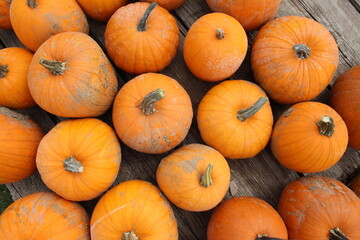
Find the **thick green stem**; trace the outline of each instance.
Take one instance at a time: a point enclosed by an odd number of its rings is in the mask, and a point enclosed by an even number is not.
[[[342,232],[338,227],[335,228],[330,230],[329,239],[330,240],[349,240]]]
[[[123,233],[122,239],[120,240],[140,240],[136,235],[134,232],[134,230],[129,231],[131,232],[127,232]]]
[[[148,8],[146,10],[139,23],[137,27],[137,30],[140,32],[146,31],[146,24],[151,12],[152,12],[152,11],[157,5],[157,3],[153,2],[152,2]]]
[[[323,135],[330,137],[333,135],[335,126],[334,123],[333,119],[329,116],[323,116],[321,120],[315,124],[319,127],[319,132],[322,136]]]
[[[268,238],[267,234],[258,234],[256,239],[254,240],[284,240],[284,239],[269,237]]]
[[[0,65],[0,78],[2,78],[6,77],[7,73],[9,72],[7,68],[9,66],[7,65]]]
[[[225,37],[225,33],[223,29],[219,28],[217,29],[216,30],[216,37],[219,39],[223,39]]]
[[[62,75],[64,72],[66,68],[66,62],[56,61],[47,60],[41,57],[40,57],[38,62],[44,67],[57,76],[58,75]]]
[[[239,110],[237,113],[237,118],[243,122],[244,122],[249,118],[251,117],[261,109],[265,104],[268,100],[268,98],[266,97],[260,97],[253,105],[248,108],[244,110]]]
[[[204,174],[201,178],[201,180],[200,185],[207,188],[208,187],[212,184],[212,182],[211,173],[213,169],[213,166],[210,162],[206,169]]]
[[[310,50],[306,45],[302,44],[297,44],[293,46],[293,50],[294,50],[296,54],[299,59],[305,59],[309,57],[310,55]]]
[[[155,105],[158,101],[165,97],[165,94],[163,90],[161,89],[157,89],[146,95],[146,96],[141,103],[139,107],[146,116],[150,115],[156,112]]]
[[[81,163],[77,160],[76,160],[74,156],[72,156],[67,158],[63,161],[65,170],[69,171],[73,173],[82,173],[84,170],[84,168]]]
[[[33,9],[37,7],[38,3],[37,4],[36,0],[27,0],[27,5],[31,8]]]

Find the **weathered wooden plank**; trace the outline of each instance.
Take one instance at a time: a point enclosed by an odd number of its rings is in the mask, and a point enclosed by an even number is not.
[[[357,10],[360,14],[360,0],[349,0],[349,2],[356,8],[354,9],[358,9]]]

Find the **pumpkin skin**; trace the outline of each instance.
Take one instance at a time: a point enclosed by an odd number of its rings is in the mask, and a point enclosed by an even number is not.
[[[312,177],[304,177],[289,183],[283,191],[280,198],[278,210],[284,221],[288,230],[289,240],[294,240],[298,239],[305,240],[329,240],[330,235],[329,231],[333,229],[338,228],[348,239],[355,240],[360,240],[360,234],[359,224],[360,218],[360,200],[350,189],[340,182],[335,179],[325,177],[316,176]],[[345,239],[340,237],[332,239]]]
[[[265,93],[260,87],[253,83],[243,80],[229,80],[220,83],[208,91],[201,101],[198,107],[197,120],[199,130],[202,138],[206,144],[216,149],[226,157],[235,159],[240,158],[248,158],[254,156],[264,149],[270,138],[272,130],[273,118],[271,107]],[[263,105],[258,112],[251,116],[238,113],[242,110],[248,109],[256,103],[261,98]]]
[[[19,181],[33,174],[36,168],[35,159],[38,146],[43,136],[42,131],[38,125],[27,116],[11,110],[0,105],[0,184],[10,183]]]
[[[290,16],[276,18],[268,23],[260,29],[254,41],[251,56],[251,64],[256,82],[262,87],[273,100],[283,104],[291,104],[311,100],[321,93],[331,81],[337,68],[339,60],[339,52],[335,40],[329,31],[321,24],[311,19],[297,16]]]
[[[190,71],[198,78],[204,81],[214,82],[226,79],[235,73],[240,66],[244,59],[247,51],[248,42],[246,34],[243,28],[237,20],[230,16],[222,13],[211,13],[203,16],[196,21],[190,28],[184,41],[184,48],[183,53],[185,62]]]
[[[266,202],[260,199],[253,197],[234,197],[222,202],[215,210],[212,214],[208,225],[207,234],[207,240],[244,240],[281,239],[288,239],[287,230],[282,219],[275,209]],[[269,237],[267,238],[261,238],[263,237]]]
[[[88,15],[92,18],[98,21],[104,22],[108,21],[115,11],[119,8],[127,4],[129,0],[76,0],[86,14]]]
[[[161,6],[169,11],[171,11],[180,7],[186,0],[143,0],[141,1],[151,2],[155,2]]]
[[[119,8],[110,19],[106,27],[105,36],[105,46],[110,57],[119,68],[131,74],[140,74],[148,72],[157,72],[162,70],[169,65],[172,60],[175,56],[180,42],[180,32],[175,19],[167,10],[153,3],[150,9],[150,3],[144,2],[138,2]],[[150,13],[147,19],[142,25],[138,24],[146,12]]]
[[[118,84],[115,72],[110,62],[98,44],[92,38],[85,34],[77,32],[67,32],[55,35],[45,42],[36,52],[30,65],[28,73],[28,83],[31,94],[38,105],[45,110],[58,116],[67,117],[91,117],[98,116],[106,112],[111,106],[117,92]]]
[[[64,0],[60,1],[54,0],[13,0],[10,9],[10,18],[14,31],[21,42],[34,53],[40,46],[43,43],[52,36],[62,32],[82,32],[87,34],[89,31],[87,20],[85,15],[75,0]]]
[[[206,211],[215,207],[224,197],[229,187],[230,181],[230,170],[227,162],[223,156],[216,150],[205,145],[199,144],[189,144],[178,149],[166,157],[160,162],[156,175],[156,179],[159,186],[162,191],[173,204],[180,208],[190,211]]]
[[[360,175],[357,175],[352,181],[350,185],[349,184],[349,188],[360,198]]]
[[[274,127],[270,143],[271,150],[280,163],[286,167],[297,172],[310,173],[320,172],[328,169],[340,160],[346,150],[348,142],[348,133],[345,123],[334,109],[325,104],[317,102],[303,102],[292,106],[280,116]],[[323,134],[320,133],[320,128],[317,123],[324,119],[325,115],[329,117],[333,120],[335,127],[327,126],[335,131],[332,134],[327,132]]]
[[[90,240],[89,227],[88,228],[89,220],[86,212],[79,204],[65,200],[53,193],[47,192],[38,192],[24,197],[15,201],[6,209],[0,217],[0,239],[22,240],[25,239],[47,239],[58,240],[69,239]]]
[[[358,107],[360,103],[360,64],[348,70],[340,76],[335,82],[331,90],[329,103],[339,114],[345,122],[348,129],[349,137],[349,145],[354,148],[360,150],[360,108]]]
[[[29,66],[34,55],[29,51],[22,48],[14,47],[8,47],[0,50],[0,105],[15,109],[22,109],[31,107],[36,105],[36,104],[31,95],[28,87],[27,76]]]
[[[92,199],[98,196],[108,188],[115,181],[120,167],[121,159],[121,149],[115,133],[110,126],[97,119],[89,118],[62,121],[46,134],[40,143],[36,157],[36,165],[43,181],[49,188],[59,195],[66,199],[74,201],[83,201]]]
[[[132,239],[151,240],[178,240],[178,232],[176,220],[170,205],[162,195],[159,189],[150,183],[145,181],[137,180],[130,180],[119,184],[104,194],[95,207],[91,219],[90,225],[92,240],[116,240],[123,239],[128,240]]]
[[[136,77],[128,82],[121,88],[116,97],[114,102],[112,116],[114,126],[118,136],[126,145],[135,150],[141,152],[155,154],[163,153],[170,150],[182,142],[186,136],[191,125],[193,114],[190,97],[182,86],[175,80],[165,75],[156,73],[146,73]],[[150,93],[157,95],[156,98],[147,98]],[[158,97],[160,97],[151,104],[147,105]]]
[[[10,30],[12,29],[11,21],[10,20],[10,5],[12,0],[0,0],[0,28]]]

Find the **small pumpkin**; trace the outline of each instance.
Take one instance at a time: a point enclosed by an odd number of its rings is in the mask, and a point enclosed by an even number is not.
[[[337,79],[331,90],[330,97],[330,104],[339,114],[345,122],[347,126],[349,135],[349,145],[354,148],[360,150],[360,108],[358,107],[360,103],[360,65],[359,65],[349,69],[340,76]]]
[[[14,47],[8,47],[0,50],[0,105],[15,109],[22,109],[31,107],[36,105],[30,93],[27,80],[27,75],[29,66],[34,55],[29,51],[22,48]]]
[[[38,105],[45,110],[58,116],[67,117],[91,117],[98,116],[106,112],[111,106],[117,92],[118,84],[115,72],[110,62],[98,44],[90,37],[84,33],[76,32],[64,32],[56,35],[47,40],[35,53],[29,68],[28,75],[28,83],[31,94]]]
[[[96,205],[91,218],[90,228],[92,240],[116,240],[120,239],[125,240],[154,240],[178,240],[178,233],[176,220],[170,205],[162,195],[159,189],[150,183],[145,181],[137,180],[130,180],[119,184],[104,194]]]
[[[266,202],[258,198],[252,197],[233,197],[222,202],[215,210],[212,214],[207,229],[207,240],[275,240],[288,239],[287,229],[281,217],[275,209]]]
[[[230,180],[230,170],[227,161],[219,152],[212,148],[201,144],[190,144],[180,148],[173,152],[162,160],[159,165],[156,174],[156,179],[159,186],[162,191],[171,202],[178,207],[190,211],[206,211],[211,209],[221,202],[229,188]]]
[[[35,159],[38,146],[43,136],[42,131],[38,125],[27,116],[2,106],[0,106],[0,184],[10,183],[19,181],[33,174],[36,168]]]
[[[347,187],[342,183],[335,179],[326,177],[314,176],[300,178],[288,184],[281,194],[278,210],[284,221],[288,230],[289,240],[297,240],[295,239],[308,240],[320,239],[329,240],[360,240],[360,230],[359,226],[360,218],[360,199]]]
[[[360,199],[360,174],[359,174],[351,181],[351,185],[350,183],[349,187]]]
[[[291,104],[311,100],[321,93],[331,81],[337,68],[339,60],[339,52],[335,40],[329,31],[321,24],[311,19],[297,16],[284,16],[272,20],[260,29],[255,39],[252,48],[251,59],[251,63],[256,82],[262,87],[273,100],[283,104]]]
[[[43,181],[49,188],[59,195],[66,199],[74,201],[83,201],[92,199],[98,196],[108,188],[115,181],[120,167],[121,157],[121,149],[115,133],[110,126],[97,119],[91,118],[79,119],[62,121],[46,134],[40,143],[36,157],[36,165]]]
[[[85,13],[95,20],[104,22],[108,21],[115,11],[119,8],[127,4],[129,0],[76,0],[81,7]]]
[[[136,77],[129,81],[121,88],[116,97],[114,102],[112,116],[114,126],[118,136],[126,145],[135,150],[140,152],[156,154],[163,153],[170,150],[182,142],[186,136],[191,125],[193,114],[190,97],[182,86],[174,79],[162,74],[154,73],[146,73]]]
[[[186,0],[143,0],[141,1],[151,2],[155,2],[161,6],[169,11],[171,11],[180,7]]]
[[[198,106],[197,121],[201,136],[205,143],[216,149],[226,157],[235,159],[252,157],[259,153],[267,144],[271,136],[273,121],[273,117],[271,107],[265,92],[257,85],[248,81],[242,80],[229,80],[220,83],[209,90],[203,98]]]
[[[89,218],[86,212],[79,204],[65,200],[53,193],[47,192],[40,192],[31,194],[17,200],[6,209],[0,217],[0,239],[18,240],[31,239],[51,239],[56,240],[69,239],[90,240],[89,227],[88,228]]]
[[[246,31],[252,31],[256,30],[263,25],[274,18],[278,11],[282,0],[260,0],[256,1],[250,0],[239,0],[235,1],[229,0],[205,0],[213,12],[221,12],[229,15],[235,18],[239,21]]]
[[[196,21],[190,28],[184,41],[184,48],[183,53],[185,62],[190,71],[199,79],[212,82],[223,80],[234,74],[240,66],[244,59],[247,51],[248,42],[246,34],[243,28],[237,20],[230,16],[222,13],[211,13],[203,16]]]
[[[169,65],[172,60],[175,56],[180,42],[180,32],[175,19],[167,10],[159,6],[155,3],[137,2],[125,6],[118,9],[110,19],[106,27],[105,36],[105,46],[110,57],[119,68],[131,74],[140,74],[148,72],[159,72]]]
[[[11,21],[10,20],[10,5],[12,0],[0,0],[0,28],[10,30],[12,29]]]
[[[307,173],[312,173],[324,171],[332,166],[340,160],[346,150],[348,142],[348,135],[345,123],[335,110],[325,104],[317,102],[302,102],[292,106],[282,114],[275,124],[271,138],[271,149],[274,155],[282,165],[295,171]]]

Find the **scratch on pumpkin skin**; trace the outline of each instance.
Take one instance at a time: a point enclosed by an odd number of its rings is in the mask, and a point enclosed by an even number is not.
[[[98,223],[100,222],[114,213],[128,206],[129,205],[134,203],[135,201],[133,200],[123,205],[118,207],[119,208],[116,208],[100,218],[91,226],[90,230],[92,233]]]

